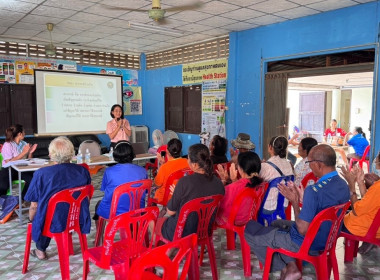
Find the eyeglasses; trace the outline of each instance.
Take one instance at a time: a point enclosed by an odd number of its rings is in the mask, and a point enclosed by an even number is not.
[[[305,163],[318,162],[324,162],[321,160],[308,160],[310,161],[306,161]]]

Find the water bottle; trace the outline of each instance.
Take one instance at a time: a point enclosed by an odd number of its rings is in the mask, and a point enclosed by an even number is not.
[[[327,139],[327,143],[330,144],[332,143],[332,137],[330,133],[329,132]]]
[[[113,161],[113,147],[111,147],[109,153],[109,160],[112,161]]]
[[[83,156],[80,150],[79,151],[77,155],[77,164],[82,164],[83,162]]]
[[[91,155],[88,149],[86,149],[85,158],[85,163],[88,164],[91,162]]]

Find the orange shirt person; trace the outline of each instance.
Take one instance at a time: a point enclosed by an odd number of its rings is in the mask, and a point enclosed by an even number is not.
[[[189,167],[188,162],[186,158],[180,158],[182,148],[182,144],[180,140],[176,139],[171,139],[167,145],[167,150],[166,154],[168,161],[163,164],[159,169],[157,175],[154,180],[155,187],[158,187],[154,197],[160,205],[164,197],[165,191],[165,185],[166,181],[171,174],[176,171]]]

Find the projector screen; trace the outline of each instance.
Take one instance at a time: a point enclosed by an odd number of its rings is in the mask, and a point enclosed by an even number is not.
[[[106,129],[106,123],[111,120],[110,111],[113,104],[122,104],[122,76],[58,71],[36,70],[35,71],[35,79],[37,107],[37,134],[42,135],[67,134],[88,133],[104,133]]]

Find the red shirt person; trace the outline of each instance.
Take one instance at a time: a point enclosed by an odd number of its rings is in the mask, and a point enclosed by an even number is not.
[[[338,136],[338,132],[340,136],[345,136],[346,134],[346,133],[343,129],[339,128],[337,128],[337,121],[334,119],[332,119],[330,124],[330,128],[328,128],[325,130],[324,137],[325,142],[329,134],[331,137]]]

